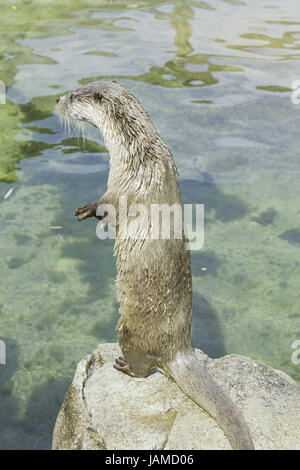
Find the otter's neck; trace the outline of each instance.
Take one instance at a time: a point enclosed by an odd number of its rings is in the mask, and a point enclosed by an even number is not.
[[[116,124],[111,120],[103,120],[99,128],[110,154],[110,171],[108,181],[108,190],[110,186],[122,193],[134,190],[139,191],[142,187],[146,194],[150,190],[153,184],[158,184],[162,180],[164,169],[164,157],[170,157],[169,149],[159,136],[152,124],[146,132],[144,129],[136,129],[132,127],[127,127],[124,133],[121,125]]]

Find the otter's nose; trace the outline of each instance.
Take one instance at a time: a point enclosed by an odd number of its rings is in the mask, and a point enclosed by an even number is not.
[[[57,98],[56,101],[56,103],[59,103],[60,99],[61,98]]]

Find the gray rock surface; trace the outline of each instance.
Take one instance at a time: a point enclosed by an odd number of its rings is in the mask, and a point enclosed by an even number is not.
[[[182,393],[174,382],[158,372],[146,378],[132,378],[115,370],[112,364],[121,353],[118,344],[101,344],[94,353],[81,360],[58,416],[53,435],[53,449],[103,449],[122,450],[146,449],[150,450],[165,449],[173,450],[186,449],[230,449],[229,443],[221,430],[210,416]],[[256,449],[300,449],[300,389],[291,378],[282,372],[244,356],[230,355],[214,360],[210,359],[200,351],[196,350],[199,359],[242,410],[250,429]]]

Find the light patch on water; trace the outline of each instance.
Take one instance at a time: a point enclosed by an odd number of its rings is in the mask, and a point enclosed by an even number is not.
[[[272,148],[269,145],[240,137],[227,136],[217,139],[216,139],[215,143],[220,146],[230,147],[245,148],[259,148],[263,149]]]

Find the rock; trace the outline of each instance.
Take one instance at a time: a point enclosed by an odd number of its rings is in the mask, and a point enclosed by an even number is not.
[[[112,364],[121,353],[118,344],[101,344],[93,354],[82,359],[78,365],[74,379],[67,393],[55,425],[53,436],[53,449],[111,450],[158,449],[178,450],[183,449],[230,449],[229,443],[221,430],[210,416],[183,394],[172,380],[166,378],[161,372],[157,372],[146,378],[132,378],[115,370]],[[213,360],[204,355],[200,350],[196,350],[199,359],[242,410],[251,432],[256,449],[299,449],[300,437],[300,389],[291,378],[284,373],[244,356],[230,355]]]

